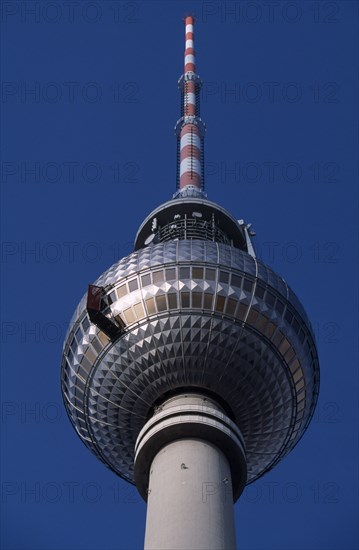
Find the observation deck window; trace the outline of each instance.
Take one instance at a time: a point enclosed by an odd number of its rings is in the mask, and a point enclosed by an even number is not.
[[[130,292],[134,291],[138,289],[138,283],[137,278],[134,279],[128,282],[129,289],[129,293]]]
[[[151,284],[151,275],[150,273],[141,276],[141,283],[143,287],[148,286]]]
[[[202,293],[200,292],[193,292],[192,295],[192,307],[197,308],[202,308]]]
[[[180,267],[180,279],[189,279],[190,277],[190,268],[188,267]]]
[[[192,275],[193,279],[203,279],[204,277],[204,269],[200,267],[193,267],[192,270]]]
[[[168,303],[169,309],[177,309],[177,294],[173,293],[169,293],[167,296],[168,300]]]
[[[156,296],[156,302],[157,308],[159,312],[164,311],[167,309],[166,299],[165,295],[158,295],[160,296]]]
[[[176,280],[176,269],[174,268],[167,268],[165,271],[165,275],[166,281],[169,281]]]
[[[243,290],[247,292],[252,292],[253,286],[253,282],[247,279],[244,279],[243,284]]]
[[[173,293],[169,293],[167,296],[168,300],[168,303],[169,309],[177,309],[177,294]]]
[[[219,279],[221,283],[229,284],[229,274],[228,272],[220,271],[220,277]]]
[[[164,271],[162,270],[158,270],[160,271],[155,271],[153,274],[153,283],[156,284],[161,284],[164,280]]]
[[[190,306],[190,293],[188,292],[181,292],[181,307],[184,308],[189,308]]]

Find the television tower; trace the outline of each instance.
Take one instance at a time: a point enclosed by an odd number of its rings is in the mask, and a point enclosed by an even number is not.
[[[283,279],[257,258],[251,240],[253,233],[249,225],[235,218],[222,207],[208,200],[204,188],[203,145],[205,126],[200,117],[200,96],[201,80],[197,74],[194,45],[194,18],[185,17],[186,44],[183,74],[179,80],[183,110],[175,128],[177,139],[177,189],[172,199],[152,211],[141,225],[136,236],[133,252],[113,265],[90,286],[76,310],[64,343],[61,380],[64,400],[69,417],[82,441],[114,472],[136,486],[147,503],[145,548],[149,550],[235,549],[233,505],[246,486],[273,468],[298,442],[312,418],[319,390],[319,367],[315,341],[309,320],[299,300]]]

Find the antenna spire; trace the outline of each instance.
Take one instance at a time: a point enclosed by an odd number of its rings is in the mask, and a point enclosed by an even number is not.
[[[178,84],[181,94],[181,117],[178,121],[175,128],[177,139],[177,192],[175,196],[186,194],[190,191],[199,192],[204,195],[204,142],[205,126],[200,117],[200,90],[202,85],[202,81],[196,72],[196,64],[194,44],[194,25],[195,21],[193,16],[186,16],[184,20],[185,24],[184,74],[179,79]]]

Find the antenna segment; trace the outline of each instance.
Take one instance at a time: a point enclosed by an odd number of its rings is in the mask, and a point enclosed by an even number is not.
[[[177,138],[177,190],[182,191],[188,186],[197,188],[199,190],[204,191],[204,142],[205,126],[200,117],[200,90],[202,85],[202,81],[196,72],[196,63],[194,45],[194,16],[187,16],[185,19],[185,41],[184,64],[184,73],[179,79],[178,84],[181,94],[181,117],[176,124],[175,131]]]

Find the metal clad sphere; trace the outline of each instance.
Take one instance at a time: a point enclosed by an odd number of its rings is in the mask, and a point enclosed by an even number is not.
[[[112,266],[94,283],[105,288],[104,314],[120,321],[125,327],[123,334],[113,342],[90,321],[86,309],[86,295],[81,301],[74,315],[64,346],[62,368],[62,389],[68,414],[81,439],[115,472],[130,482],[134,481],[134,450],[136,438],[161,398],[183,388],[200,388],[220,397],[227,406],[245,441],[249,483],[270,469],[295,446],[308,425],[316,404],[319,382],[319,369],[314,337],[307,317],[300,303],[285,281],[259,260],[231,245],[194,239],[161,242],[136,251]]]

